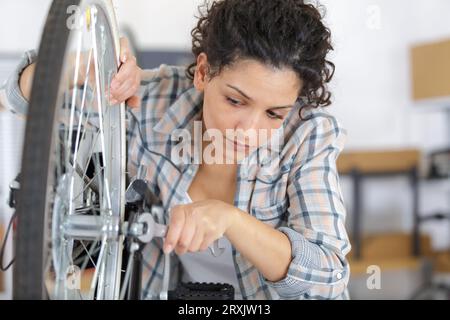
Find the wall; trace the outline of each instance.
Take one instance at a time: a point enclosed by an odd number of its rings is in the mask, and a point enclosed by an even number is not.
[[[445,0],[418,1],[398,0],[394,1],[382,0],[323,0],[327,13],[327,20],[334,36],[335,51],[334,60],[337,66],[336,76],[332,86],[335,94],[335,102],[331,108],[349,131],[347,150],[358,149],[391,149],[408,147],[419,148],[425,152],[450,145],[448,118],[443,109],[439,109],[415,106],[411,98],[409,63],[409,49],[412,44],[446,38],[450,38],[450,25],[448,21],[450,13],[450,2]],[[370,181],[364,184],[364,227],[367,232],[386,231],[399,229],[410,230],[412,224],[411,197],[408,180],[400,178],[385,180]],[[437,211],[450,211],[450,187],[448,182],[421,182],[421,214],[428,214]],[[432,232],[435,247],[443,249],[450,244],[449,232],[450,224],[438,222],[424,227],[425,231]],[[343,178],[344,193],[349,209],[351,205],[351,183]]]

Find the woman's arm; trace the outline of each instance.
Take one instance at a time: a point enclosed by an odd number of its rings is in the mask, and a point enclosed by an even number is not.
[[[34,64],[37,58],[37,53],[33,50],[29,50],[24,53],[16,66],[2,86],[0,88],[0,102],[6,110],[19,116],[20,117],[26,117],[28,106],[28,101],[22,93],[26,92],[29,99],[29,89],[24,88],[27,87],[31,88],[31,81],[33,77],[34,67],[28,68],[30,65]],[[21,87],[21,75],[24,75],[23,82],[23,91]]]
[[[256,267],[267,280],[274,282],[279,281],[286,277],[287,271],[292,259],[291,243],[285,234],[260,221],[244,211],[235,208],[233,223],[230,228],[226,231],[225,235],[240,253]]]
[[[22,94],[25,99],[25,100],[29,101],[30,99],[32,85],[34,73],[36,65],[36,63],[32,63],[24,69],[19,79],[19,87]]]

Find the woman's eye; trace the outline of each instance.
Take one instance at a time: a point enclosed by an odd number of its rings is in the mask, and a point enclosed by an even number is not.
[[[242,105],[242,103],[238,100],[233,99],[228,97],[226,97],[227,101],[231,104],[235,106]]]
[[[283,117],[279,115],[272,111],[267,111],[267,114],[269,118],[274,119],[278,119],[282,120],[283,118]]]

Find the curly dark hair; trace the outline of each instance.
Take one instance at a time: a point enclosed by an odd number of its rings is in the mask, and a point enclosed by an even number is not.
[[[204,4],[199,7],[200,16],[196,27],[191,31],[192,39],[192,51],[196,59],[201,52],[206,53],[210,67],[210,76],[217,75],[224,67],[232,64],[240,59],[255,59],[260,62],[279,68],[288,67],[295,71],[303,83],[303,87],[298,97],[302,104],[300,116],[304,107],[324,107],[331,104],[331,94],[327,86],[333,76],[335,69],[335,65],[327,59],[327,53],[333,50],[330,31],[322,22],[323,16],[315,6],[307,3],[303,0],[218,0],[211,2],[207,0]],[[187,67],[186,74],[188,78],[193,79],[196,66],[195,62]]]

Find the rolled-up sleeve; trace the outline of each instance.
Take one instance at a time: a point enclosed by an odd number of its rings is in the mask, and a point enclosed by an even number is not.
[[[25,68],[37,60],[37,54],[35,50],[30,50],[25,52],[22,57],[18,64],[14,70],[10,75],[5,82],[0,88],[0,101],[3,107],[12,112],[21,115],[25,116],[27,114],[28,106],[28,101],[24,98],[20,89],[19,82],[20,76]]]
[[[289,204],[287,225],[279,228],[290,240],[292,251],[292,259],[285,278],[277,282],[268,282],[269,286],[273,287],[282,298],[293,299],[303,297],[315,299],[337,299],[346,297],[347,285],[349,277],[349,266],[345,256],[350,250],[350,245],[345,228],[345,221],[346,213],[336,166],[337,157],[342,150],[346,139],[346,133],[331,114],[311,119],[313,126],[309,133],[303,141],[296,156],[294,165],[289,177],[288,192]]]

